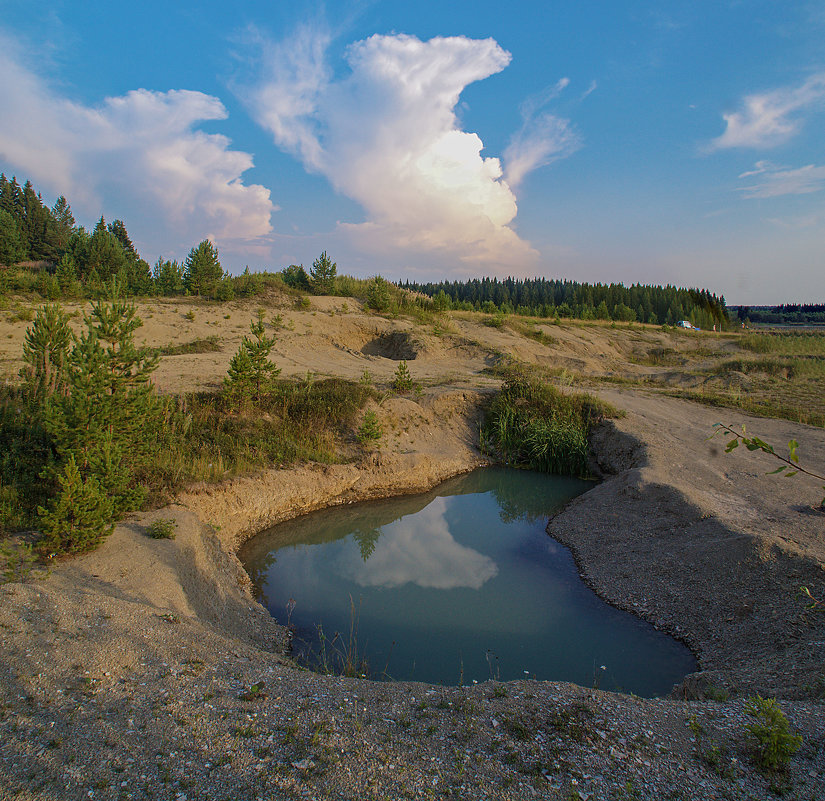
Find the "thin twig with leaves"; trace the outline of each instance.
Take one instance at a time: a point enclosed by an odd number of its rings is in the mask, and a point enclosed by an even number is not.
[[[717,423],[713,426],[716,430],[712,436],[722,433],[734,436],[727,444],[725,452],[730,453],[741,444],[751,451],[761,450],[783,463],[776,469],[767,473],[767,475],[774,475],[782,473],[786,477],[791,477],[801,473],[825,482],[825,476],[820,475],[800,465],[797,451],[799,446],[795,439],[791,439],[788,444],[789,453],[787,457],[777,453],[773,446],[756,436],[748,436],[743,423],[741,433],[729,426],[722,423]],[[822,498],[821,507],[825,508],[825,497]]]

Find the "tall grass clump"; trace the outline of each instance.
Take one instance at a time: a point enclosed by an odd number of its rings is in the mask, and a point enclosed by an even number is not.
[[[825,334],[814,331],[809,332],[777,333],[756,333],[743,336],[739,341],[740,348],[761,354],[778,354],[792,356],[820,356],[825,355]]]
[[[506,379],[500,392],[493,401],[487,414],[482,434],[485,446],[507,463],[528,467],[543,472],[588,477],[588,439],[592,426],[604,417],[617,414],[612,407],[585,393],[567,394],[549,384],[516,372]]]
[[[162,443],[151,466],[138,477],[150,489],[150,499],[155,503],[191,482],[220,480],[227,477],[302,461],[337,462],[343,458],[341,448],[349,436],[358,412],[375,392],[370,386],[338,379],[310,380],[274,380],[254,407],[237,408],[227,396],[210,393],[193,393],[166,399],[161,432]]]

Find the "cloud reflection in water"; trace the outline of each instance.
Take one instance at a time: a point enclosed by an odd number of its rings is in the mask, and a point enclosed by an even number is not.
[[[357,549],[347,548],[336,568],[339,574],[363,587],[397,587],[409,583],[428,588],[441,589],[469,588],[478,589],[487,581],[497,575],[498,567],[492,559],[457,542],[450,532],[446,518],[447,498],[437,498],[416,515],[404,517],[382,528],[380,537],[368,560],[362,560]]]

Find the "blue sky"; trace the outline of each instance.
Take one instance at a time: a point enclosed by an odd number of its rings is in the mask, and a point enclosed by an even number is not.
[[[65,193],[80,224],[93,225],[99,215],[123,219],[144,258],[181,258],[205,236],[216,242],[226,269],[279,269],[291,263],[309,263],[326,249],[343,272],[414,280],[506,275],[705,286],[734,303],[825,302],[825,4],[818,2],[779,3],[774,0],[723,2],[517,2],[508,10],[488,2],[367,2],[340,4],[245,2],[237,9],[220,2],[52,3],[34,19],[29,2],[0,1],[0,170],[34,182],[48,203]]]

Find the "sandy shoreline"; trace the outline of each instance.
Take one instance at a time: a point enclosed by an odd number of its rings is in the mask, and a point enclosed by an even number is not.
[[[420,400],[396,399],[381,407],[390,433],[386,447],[354,464],[297,467],[188,491],[174,506],[129,518],[97,552],[62,563],[37,581],[0,586],[0,796],[20,799],[231,798],[767,798],[771,781],[754,769],[747,745],[744,697],[756,692],[777,696],[805,744],[791,762],[788,798],[825,798],[825,615],[808,615],[795,592],[802,583],[825,595],[825,542],[816,486],[764,476],[771,465],[758,454],[722,454],[721,442],[706,441],[714,421],[744,421],[744,416],[630,390],[602,393],[628,415],[602,427],[593,444],[605,480],[551,520],[548,531],[573,549],[584,578],[600,595],[684,639],[698,656],[702,669],[672,698],[647,700],[554,682],[519,682],[458,687],[382,683],[313,674],[295,667],[284,657],[285,633],[249,595],[248,580],[233,553],[243,539],[273,522],[322,506],[427,489],[482,462],[475,448],[478,386],[428,387]],[[797,436],[811,455],[825,454],[825,431],[774,420],[753,420],[749,428],[773,443]],[[178,525],[175,541],[151,540],[144,531],[158,517],[174,517]],[[455,369],[449,357],[436,354],[421,372]],[[341,357],[363,365],[359,350]],[[810,466],[823,470],[822,458],[814,456]]]

